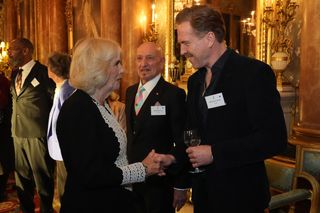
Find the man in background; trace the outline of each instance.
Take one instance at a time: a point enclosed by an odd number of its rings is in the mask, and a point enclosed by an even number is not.
[[[49,79],[48,74],[47,67],[32,59],[34,47],[32,43],[26,38],[19,38],[10,42],[8,51],[9,57],[9,63],[14,69],[11,85],[11,92],[13,101],[12,124],[12,134],[14,143],[15,155],[15,176],[18,195],[22,212],[30,213],[34,212],[35,207],[33,201],[35,187],[40,199],[40,209],[42,213],[49,213],[54,211],[52,207],[54,184],[53,177],[54,165],[54,161],[49,157],[47,145],[47,130],[49,113],[52,105],[52,100],[54,89],[54,83]]]
[[[177,161],[181,162],[185,161],[186,157],[182,138],[182,134],[185,123],[185,91],[165,81],[161,75],[164,69],[164,58],[162,50],[159,46],[151,42],[147,42],[139,46],[137,50],[136,62],[138,75],[140,79],[139,83],[129,87],[126,93],[126,107],[128,150],[128,159],[130,163],[139,162],[153,149],[158,153],[170,153],[177,156]],[[185,188],[185,185],[172,175],[170,174],[164,176],[154,176],[150,177],[143,183],[133,184],[133,190],[139,197],[145,209],[145,213],[174,213],[176,208],[179,210],[184,204],[186,200],[186,190],[182,190],[174,189],[174,187],[181,188]],[[182,150],[183,155],[178,155],[178,149]],[[176,170],[177,174],[179,178],[179,170]]]
[[[56,86],[53,104],[50,112],[49,119],[47,135],[48,139],[48,148],[50,157],[56,161],[56,167],[57,185],[60,202],[64,192],[64,188],[66,180],[67,174],[64,164],[56,132],[57,119],[61,108],[65,100],[73,93],[74,89],[69,83],[69,72],[70,68],[71,58],[68,54],[64,53],[54,52],[49,56],[48,61],[48,73],[50,78],[55,82]]]
[[[6,196],[5,191],[8,178],[10,173],[13,169],[14,165],[13,147],[11,133],[11,126],[10,122],[11,118],[11,104],[10,85],[10,81],[6,78],[4,74],[0,72],[0,202],[5,200]]]

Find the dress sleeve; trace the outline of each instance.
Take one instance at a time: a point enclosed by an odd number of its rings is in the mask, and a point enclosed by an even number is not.
[[[128,164],[130,165],[120,167],[121,171],[122,169],[123,176],[122,185],[124,185],[137,182],[142,182],[145,180],[146,176],[145,168],[141,162],[137,162],[139,163]]]

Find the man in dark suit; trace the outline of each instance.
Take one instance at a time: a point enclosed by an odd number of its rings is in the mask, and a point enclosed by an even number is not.
[[[206,6],[195,6],[183,9],[176,18],[178,41],[181,45],[181,54],[185,56],[198,71],[191,76],[188,81],[188,90],[187,103],[188,117],[187,126],[191,129],[199,129],[201,136],[201,145],[187,148],[187,152],[193,167],[204,167],[205,172],[193,175],[193,200],[195,213],[209,213],[216,212],[231,213],[235,212],[260,213],[266,211],[270,200],[269,189],[264,160],[282,152],[286,146],[287,140],[286,129],[278,91],[276,90],[275,75],[267,64],[257,60],[238,55],[235,51],[227,48],[224,40],[225,30],[223,19],[220,13]],[[169,160],[164,164],[170,164]]]
[[[161,48],[152,42],[147,42],[139,46],[137,50],[136,62],[138,75],[140,79],[140,82],[128,88],[126,94],[126,106],[128,149],[128,159],[130,163],[139,162],[153,149],[158,153],[170,153],[177,157],[177,161],[183,162],[187,155],[178,153],[184,153],[184,145],[181,136],[185,122],[185,91],[167,82],[162,78],[161,74],[164,68],[164,57]],[[178,190],[185,187],[177,178],[173,178],[173,175],[179,176],[180,168],[175,171],[176,174],[170,174],[163,176],[154,176],[150,177],[143,183],[138,183],[133,185],[133,190],[139,197],[145,208],[145,213],[174,213],[175,208],[180,209],[186,201],[186,190]]]
[[[35,186],[39,195],[40,201],[40,208],[43,213],[53,212],[52,206],[53,196],[53,176],[54,162],[49,156],[47,146],[47,129],[49,113],[52,105],[52,100],[54,89],[54,83],[49,79],[48,74],[47,67],[32,59],[33,52],[34,48],[32,43],[28,39],[20,38],[10,42],[8,51],[9,55],[9,64],[16,69],[13,74],[11,85],[11,92],[13,101],[12,124],[12,130],[15,152],[15,176],[18,195],[20,202],[20,206],[23,212],[34,212],[34,206],[33,199]]]

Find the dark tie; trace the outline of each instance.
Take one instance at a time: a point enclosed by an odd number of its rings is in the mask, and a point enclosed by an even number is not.
[[[16,83],[15,85],[16,89],[16,93],[19,94],[21,90],[22,84],[22,73],[23,69],[19,69],[16,76]]]

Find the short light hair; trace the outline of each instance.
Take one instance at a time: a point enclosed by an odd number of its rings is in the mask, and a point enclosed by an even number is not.
[[[221,43],[223,42],[225,37],[226,31],[225,25],[223,17],[220,12],[213,9],[206,5],[200,5],[202,6],[197,5],[190,8],[185,8],[177,14],[176,19],[176,24],[180,24],[184,22],[189,22],[191,26],[194,30],[196,34],[200,37],[209,32],[213,32],[218,41]]]
[[[72,59],[70,70],[70,82],[73,87],[80,89],[86,92],[90,95],[94,94],[97,88],[100,88],[105,85],[109,77],[109,72],[112,60],[116,58],[121,52],[119,44],[111,40],[104,39],[100,38],[88,38],[80,41],[76,44]]]

